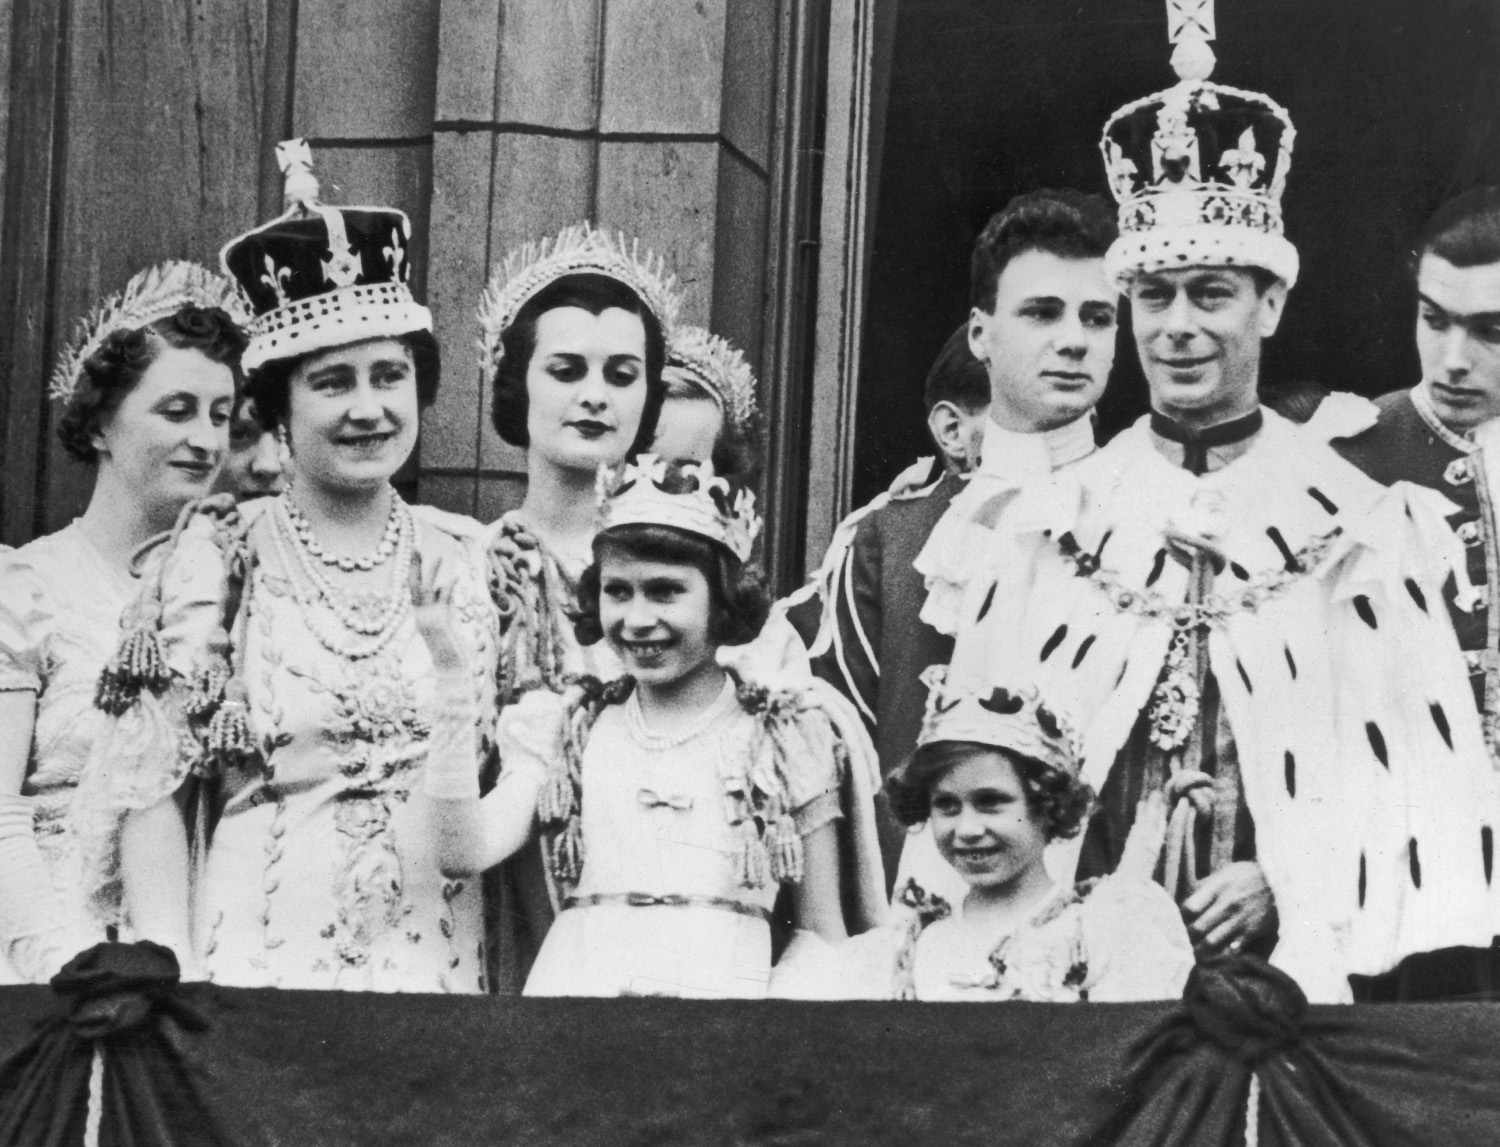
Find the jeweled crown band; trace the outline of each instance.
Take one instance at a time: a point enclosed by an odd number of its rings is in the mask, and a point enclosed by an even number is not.
[[[748,561],[763,523],[755,511],[755,497],[751,490],[735,487],[714,473],[711,463],[683,463],[674,467],[655,455],[644,454],[634,462],[600,469],[598,481],[600,531],[627,525],[659,525],[683,530],[724,546],[741,562]]]
[[[947,666],[931,665],[918,677],[928,689],[926,708],[917,741],[918,746],[941,741],[966,741],[998,748],[1048,765],[1076,778],[1082,759],[1082,738],[1067,717],[1047,705],[1033,686],[1011,689],[994,687],[982,694],[962,684],[949,681]]]
[[[1215,60],[1208,43],[1215,33],[1211,0],[1168,0],[1170,37],[1178,47],[1171,60],[1181,79],[1177,85],[1125,105],[1107,120],[1100,141],[1109,186],[1119,205],[1120,236],[1106,256],[1106,270],[1123,291],[1136,275],[1192,266],[1259,266],[1294,286],[1300,268],[1296,250],[1284,236],[1281,205],[1297,133],[1285,108],[1263,94],[1209,81]]]

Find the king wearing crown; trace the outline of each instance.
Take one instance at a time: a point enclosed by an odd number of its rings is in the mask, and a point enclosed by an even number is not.
[[[1009,501],[992,526],[1021,558],[970,580],[957,618],[952,677],[983,693],[989,684],[1027,681],[1083,719],[1081,777],[1100,797],[1081,837],[1054,849],[1054,864],[1083,878],[1112,872],[1145,841],[1156,853],[1156,872],[1177,900],[1200,960],[1242,950],[1266,956],[1292,974],[1312,1000],[1349,1000],[1349,975],[1383,973],[1414,952],[1488,942],[1494,925],[1493,846],[1496,792],[1458,647],[1441,602],[1451,535],[1429,493],[1400,483],[1387,490],[1336,456],[1321,433],[1289,423],[1258,404],[1261,344],[1275,333],[1299,265],[1280,218],[1294,132],[1288,114],[1267,97],[1210,82],[1212,15],[1176,24],[1178,83],[1113,115],[1100,142],[1122,229],[1105,262],[1128,301],[1153,411],[1099,452]]]

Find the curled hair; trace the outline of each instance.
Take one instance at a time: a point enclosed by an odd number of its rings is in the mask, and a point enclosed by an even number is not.
[[[613,307],[639,316],[645,331],[645,379],[647,391],[637,435],[628,452],[632,456],[647,448],[654,437],[664,394],[662,374],[666,356],[666,339],[661,320],[633,290],[615,278],[595,273],[579,273],[559,278],[527,301],[501,335],[502,357],[496,372],[491,412],[492,423],[503,441],[520,448],[529,446],[527,374],[535,348],[538,318],[545,312],[562,307],[577,307],[597,316]]]
[[[1411,271],[1413,276],[1422,257],[1431,252],[1456,267],[1464,268],[1500,262],[1500,186],[1482,186],[1468,190],[1439,207],[1420,232],[1412,254]]]
[[[197,350],[210,360],[230,367],[238,396],[243,380],[239,361],[247,343],[246,336],[224,310],[188,304],[168,316],[141,328],[113,330],[84,364],[76,386],[62,412],[56,432],[67,453],[81,461],[94,463],[99,455],[92,439],[166,347]]]
[[[290,381],[298,367],[313,356],[336,348],[325,348],[298,356],[269,360],[251,371],[246,384],[246,397],[254,401],[256,416],[264,430],[274,430],[285,422],[290,404]],[[416,380],[419,407],[426,409],[435,399],[440,380],[441,362],[439,348],[435,338],[430,331],[419,331],[390,337],[406,346],[411,353]]]
[[[620,556],[637,560],[691,566],[702,572],[709,587],[710,611],[708,637],[715,645],[735,645],[749,642],[759,635],[769,613],[770,599],[758,567],[740,561],[722,545],[675,527],[651,524],[629,524],[601,531],[593,541],[594,562],[582,573],[577,588],[578,608],[573,618],[575,636],[584,646],[596,643],[604,636],[600,616],[600,567],[606,556]]]
[[[1039,250],[1065,259],[1102,258],[1118,234],[1114,213],[1102,197],[1069,189],[1042,189],[1016,196],[990,218],[976,240],[971,257],[970,304],[990,314],[995,309],[998,281],[1008,262],[1026,251]]]
[[[885,789],[892,811],[900,823],[912,827],[929,819],[931,792],[937,781],[951,769],[979,753],[1000,752],[1017,768],[1030,813],[1041,820],[1047,841],[1076,836],[1095,796],[1090,786],[1059,768],[1005,749],[970,741],[935,741],[919,746],[905,763],[886,778]]]

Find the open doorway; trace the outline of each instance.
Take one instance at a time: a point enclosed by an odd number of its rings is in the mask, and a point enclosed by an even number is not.
[[[984,221],[1012,195],[1035,187],[1064,185],[1105,193],[1097,142],[1102,125],[1116,107],[1171,84],[1164,0],[903,0],[893,14],[886,66],[868,69],[865,105],[885,111],[868,150],[866,289],[851,371],[853,441],[844,488],[858,506],[915,457],[930,452],[921,407],[921,381],[946,336],[967,315],[967,253]],[[1417,379],[1405,247],[1420,222],[1444,199],[1476,183],[1500,181],[1500,7],[1491,0],[1219,0],[1216,81],[1264,92],[1288,108],[1298,133],[1285,205],[1287,233],[1302,253],[1302,277],[1262,370],[1266,386],[1305,379],[1373,396]],[[1100,420],[1108,435],[1145,410],[1144,387],[1127,328]]]

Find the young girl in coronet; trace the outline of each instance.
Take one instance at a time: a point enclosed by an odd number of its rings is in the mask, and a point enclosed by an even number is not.
[[[580,580],[579,640],[608,642],[630,675],[607,685],[588,678],[561,694],[535,690],[502,714],[499,731],[503,777],[482,801],[471,771],[430,768],[426,791],[434,800],[442,862],[454,874],[488,868],[517,850],[538,826],[563,909],[548,935],[525,987],[531,995],[752,997],[766,996],[771,975],[771,911],[781,884],[790,884],[796,925],[833,942],[844,938],[837,837],[840,771],[847,753],[836,724],[807,688],[769,688],[721,665],[719,649],[751,640],[765,619],[768,603],[756,571],[746,565],[759,524],[751,496],[696,463],[673,467],[650,455],[601,475],[601,529],[593,542],[594,562]],[[440,599],[418,612],[433,649],[446,648],[447,615]]]
[[[1043,863],[1048,843],[1077,835],[1093,796],[1079,777],[1076,739],[1067,721],[1049,709],[1034,691],[993,690],[985,697],[945,682],[942,668],[923,674],[931,692],[916,752],[885,782],[893,813],[908,826],[930,823],[937,850],[958,875],[966,892],[953,901],[909,879],[897,894],[903,913],[888,926],[855,938],[803,971],[814,980],[799,984],[799,994],[903,1000],[1078,1002],[1177,998],[1194,961],[1189,941],[1173,900],[1128,857],[1114,876],[1073,884],[1055,882]]]

